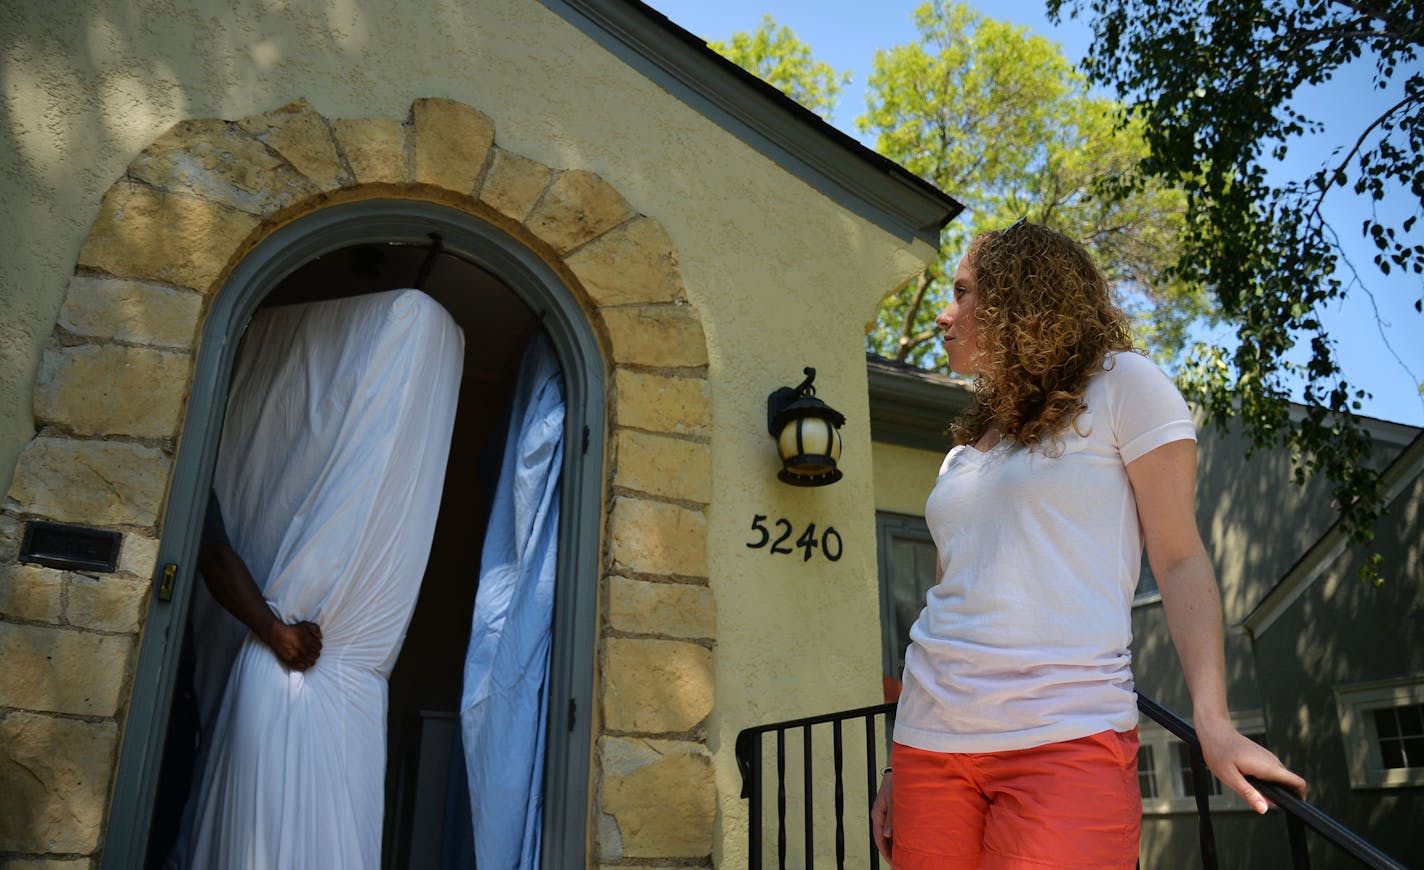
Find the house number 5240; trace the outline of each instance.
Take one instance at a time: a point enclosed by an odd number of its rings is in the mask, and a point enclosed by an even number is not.
[[[794,534],[793,524],[785,518],[777,518],[772,524],[776,530],[775,537],[771,528],[767,527],[768,516],[758,514],[753,517],[750,528],[758,537],[745,545],[750,549],[769,547],[770,554],[793,554],[798,547],[802,552],[802,561],[808,561],[818,547],[823,556],[830,561],[838,561],[842,554],[842,540],[840,535],[832,526],[826,526],[818,538],[815,523],[808,524],[800,535],[794,539],[794,546],[785,544]]]

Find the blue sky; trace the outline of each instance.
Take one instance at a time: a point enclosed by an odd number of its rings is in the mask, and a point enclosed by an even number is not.
[[[1359,230],[1370,209],[1347,191],[1336,191],[1326,203],[1330,219],[1373,295],[1356,291],[1321,314],[1336,343],[1338,356],[1349,380],[1374,394],[1362,410],[1368,416],[1424,426],[1424,399],[1416,390],[1424,374],[1424,317],[1412,309],[1424,288],[1419,276],[1380,276],[1372,264],[1374,249],[1360,238]],[[831,123],[873,147],[855,128],[855,118],[865,111],[865,86],[876,51],[915,40],[912,13],[918,0],[644,0],[671,20],[707,41],[723,39],[738,30],[751,31],[768,12],[810,46],[817,58],[854,77],[842,93]],[[1333,136],[1294,146],[1284,169],[1297,176],[1315,169],[1337,145],[1349,144],[1388,97],[1369,89],[1371,66],[1367,61],[1343,70],[1334,80],[1299,97],[1296,106],[1326,124]],[[1042,0],[1001,0],[977,5],[984,14],[1019,24],[1060,44],[1065,54],[1075,62],[1085,54],[1092,35],[1083,23],[1069,20],[1056,27],[1047,21]],[[1217,336],[1225,340],[1231,335],[1228,327]]]

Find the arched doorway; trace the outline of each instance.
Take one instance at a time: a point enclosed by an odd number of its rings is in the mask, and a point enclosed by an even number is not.
[[[568,733],[549,744],[547,793],[568,801],[566,821],[546,830],[546,867],[635,859],[683,862],[710,857],[718,808],[712,756],[702,724],[713,709],[716,608],[707,569],[713,415],[707,344],[697,306],[687,299],[674,242],[660,222],[637,211],[611,184],[588,170],[552,168],[497,146],[492,119],[455,100],[422,97],[405,120],[325,118],[304,100],[234,121],[204,119],[181,121],[143,150],[105,196],[85,244],[45,362],[53,377],[36,388],[36,420],[42,427],[18,461],[11,492],[18,515],[109,528],[121,536],[124,556],[113,586],[133,602],[132,628],[121,623],[28,629],[40,637],[105,651],[101,663],[70,655],[56,679],[92,689],[39,717],[66,725],[62,751],[79,759],[88,790],[82,799],[52,788],[40,796],[92,821],[85,847],[111,867],[142,866],[176,658],[210,469],[220,434],[224,390],[244,323],[271,289],[319,255],[370,244],[424,247],[438,230],[450,255],[511,287],[557,344],[571,402],[581,402],[582,425],[570,423],[569,451],[583,458],[578,474],[564,479],[564,513],[578,515],[566,528],[560,577],[572,578],[553,618],[563,644],[553,662],[553,721]]]
[[[356,276],[349,286],[356,292],[414,283],[412,264],[423,264],[434,233],[442,244],[430,289],[467,331],[467,368],[489,358],[492,383],[473,386],[469,401],[498,398],[512,342],[498,349],[480,335],[517,336],[539,328],[549,336],[563,367],[568,398],[558,572],[549,691],[549,719],[569,726],[550,729],[545,776],[544,866],[560,867],[584,861],[599,566],[605,378],[598,341],[583,310],[551,267],[504,231],[450,206],[417,200],[371,199],[331,206],[281,227],[248,253],[226,281],[205,321],[183,438],[175,464],[163,549],[179,567],[170,599],[154,601],[140,654],[105,856],[105,866],[141,866],[149,833],[185,616],[191,592],[196,531],[215,456],[227,381],[244,326],[262,301],[295,302],[341,294],[334,277],[375,254],[384,258],[386,275]],[[456,594],[457,582],[445,576],[423,593],[416,623],[456,644],[450,622],[437,616],[468,605],[474,590]],[[448,680],[411,679],[419,665],[397,665],[392,692],[395,719],[405,720],[433,694],[449,694]],[[479,553],[438,535],[431,571],[448,575],[464,561],[472,573]],[[468,473],[468,462],[452,462],[453,473]],[[392,737],[403,744],[401,728]]]

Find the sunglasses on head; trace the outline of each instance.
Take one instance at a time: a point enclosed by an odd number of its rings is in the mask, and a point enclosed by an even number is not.
[[[1026,217],[1021,217],[1006,228],[1001,231],[1001,235],[1006,235],[1021,227],[1026,225],[1027,223]]]

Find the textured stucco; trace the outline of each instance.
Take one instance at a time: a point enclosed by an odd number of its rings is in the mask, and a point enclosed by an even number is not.
[[[919,516],[923,516],[926,501],[934,485],[936,475],[945,456],[937,452],[877,442],[873,447],[875,482],[875,510]]]
[[[306,97],[327,117],[402,119],[416,96],[446,96],[477,108],[497,121],[499,146],[545,165],[595,172],[626,197],[633,209],[661,221],[678,253],[688,298],[703,315],[715,425],[711,435],[713,479],[708,519],[708,574],[717,605],[716,706],[707,725],[719,792],[719,864],[741,864],[743,814],[731,752],[734,735],[746,725],[873,702],[879,698],[879,634],[873,526],[874,498],[862,327],[879,298],[917,273],[927,251],[853,216],[649,82],[534,0],[479,0],[467,3],[262,0],[192,3],[75,2],[0,5],[0,206],[12,229],[0,279],[0,482],[7,486],[14,459],[33,434],[31,412],[36,370],[101,197],[142,150],[180,119],[242,117]],[[799,490],[775,481],[773,444],[765,431],[765,397],[773,388],[797,382],[803,365],[817,366],[819,396],[846,414],[844,480],[830,488]],[[845,542],[839,562],[746,548],[755,514],[837,528]]]

